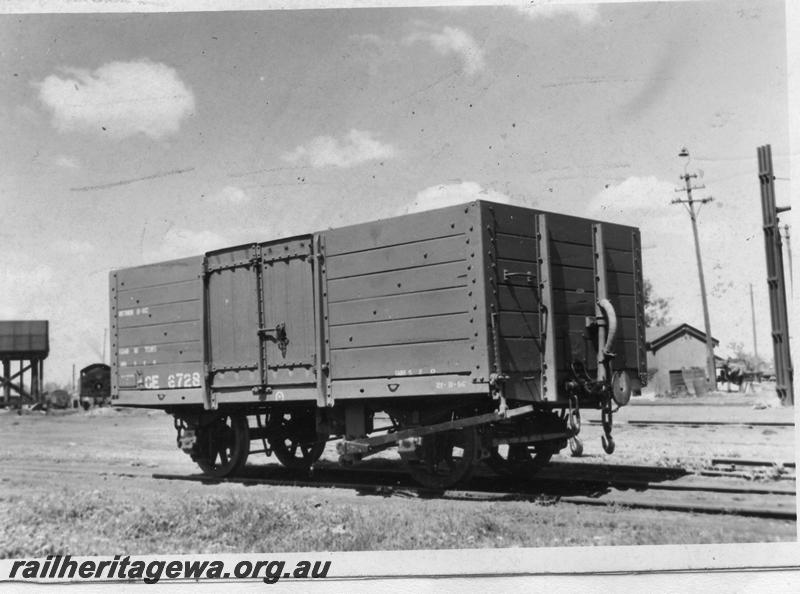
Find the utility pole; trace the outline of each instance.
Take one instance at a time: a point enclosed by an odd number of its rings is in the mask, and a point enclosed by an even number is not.
[[[751,310],[752,320],[753,342],[755,360],[758,361],[757,335],[756,332],[756,320],[754,307],[753,288],[752,282],[750,285],[750,294]]]
[[[697,200],[692,198],[692,190],[705,188],[705,186],[693,186],[690,179],[697,178],[697,174],[690,174],[686,171],[689,161],[687,161],[684,174],[678,177],[685,181],[685,188],[674,190],[678,192],[686,192],[687,199],[675,199],[670,202],[674,204],[684,204],[689,214],[692,225],[700,286],[705,328],[706,356],[706,370],[708,381],[708,385],[711,390],[716,390],[716,370],[714,356],[713,338],[711,334],[709,313],[705,285],[696,218],[702,205],[713,201],[713,196]],[[679,157],[689,158],[689,151],[684,146],[679,153]],[[699,203],[700,207],[695,211],[695,203]]]

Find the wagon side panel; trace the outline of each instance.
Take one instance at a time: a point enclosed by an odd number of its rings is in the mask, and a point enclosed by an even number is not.
[[[202,403],[205,383],[204,368],[203,257],[194,257],[111,272],[110,280],[112,369],[111,373],[112,401],[121,405],[159,406]]]
[[[417,394],[484,391],[471,380],[487,375],[485,319],[482,315],[482,281],[478,264],[480,247],[479,210],[476,203],[324,232],[326,259],[326,290],[330,355],[330,371],[335,397],[402,395],[412,388]]]

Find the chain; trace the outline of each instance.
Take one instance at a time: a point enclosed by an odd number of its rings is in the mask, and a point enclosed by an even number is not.
[[[570,394],[568,398],[569,414],[569,427],[574,435],[576,435],[580,432],[581,424],[580,412],[577,394]]]
[[[604,451],[609,454],[613,453],[615,449],[615,443],[612,436],[613,420],[611,399],[610,398],[604,402],[601,415],[603,430],[604,432],[601,438],[601,441]]]
[[[173,417],[173,423],[174,427],[177,432],[176,442],[178,447],[181,448],[181,441],[183,432],[187,427],[185,421],[177,417]]]

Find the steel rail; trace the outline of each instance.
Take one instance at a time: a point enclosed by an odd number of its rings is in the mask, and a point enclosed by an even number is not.
[[[413,486],[341,481],[324,481],[309,479],[270,479],[247,477],[214,478],[201,475],[182,475],[155,473],[153,479],[191,481],[211,484],[226,483],[237,483],[249,485],[285,486],[294,487],[352,489],[361,492],[383,496],[399,496],[461,500],[504,501],[527,501],[543,503],[568,503],[580,505],[615,506],[692,513],[709,513],[791,520],[796,520],[796,510],[794,502],[783,507],[776,505],[771,507],[763,503],[747,506],[735,501],[713,502],[677,502],[658,498],[649,493],[642,499],[632,499],[628,497],[596,497],[577,495],[561,495],[549,493],[516,491],[436,490]],[[701,492],[710,492],[707,488],[674,485],[665,489]],[[719,490],[715,492],[759,494],[759,490],[746,489],[729,491]],[[793,496],[794,492],[781,491],[773,494],[779,500]],[[563,479],[563,483],[586,482],[591,483],[600,481]],[[658,489],[666,486],[647,483],[649,488]],[[608,481],[606,486],[614,486],[614,481]]]
[[[99,465],[95,468],[68,464],[34,464],[3,466],[8,474],[57,473],[116,476],[122,478],[192,481],[209,484],[227,483],[253,485],[349,489],[373,495],[480,501],[527,501],[541,503],[569,503],[583,505],[608,506],[616,505],[635,508],[694,513],[711,513],[792,520],[796,520],[795,502],[787,503],[796,494],[794,489],[780,486],[758,485],[743,486],[716,484],[714,480],[697,483],[673,483],[587,475],[570,477],[536,477],[534,482],[522,483],[522,489],[508,490],[494,479],[491,485],[500,486],[504,490],[482,489],[462,489],[439,491],[400,483],[408,478],[406,473],[392,469],[341,470],[344,475],[361,474],[365,480],[359,481],[346,478],[342,480],[323,480],[311,478],[275,478],[241,477],[218,478],[201,475],[189,475],[147,472],[144,468]],[[744,505],[735,501],[677,501],[659,498],[657,491],[675,491],[703,493],[722,493],[730,495],[771,495],[769,499],[754,505]],[[559,486],[573,489],[576,484],[595,485],[599,488],[636,489],[635,493],[624,491],[599,497],[559,494]],[[322,468],[319,473],[336,474],[341,471],[337,468]],[[473,479],[474,483],[492,478],[487,476]],[[782,507],[776,503],[786,502]]]
[[[712,458],[711,463],[713,465],[728,465],[751,466],[779,467],[792,468],[796,467],[795,462],[782,462],[778,461],[756,460],[733,458]]]
[[[792,428],[795,426],[793,422],[770,422],[756,421],[752,422],[740,421],[682,421],[660,420],[625,420],[615,419],[615,425],[646,426],[687,426],[691,427],[700,426],[734,426],[757,427],[781,427]],[[594,425],[600,425],[601,421],[593,419],[584,422]]]

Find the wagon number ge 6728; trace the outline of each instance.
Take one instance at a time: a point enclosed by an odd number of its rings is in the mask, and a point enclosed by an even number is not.
[[[178,373],[168,375],[167,382],[167,386],[170,388],[193,387],[197,387],[201,386],[201,375],[199,372],[189,373]]]

